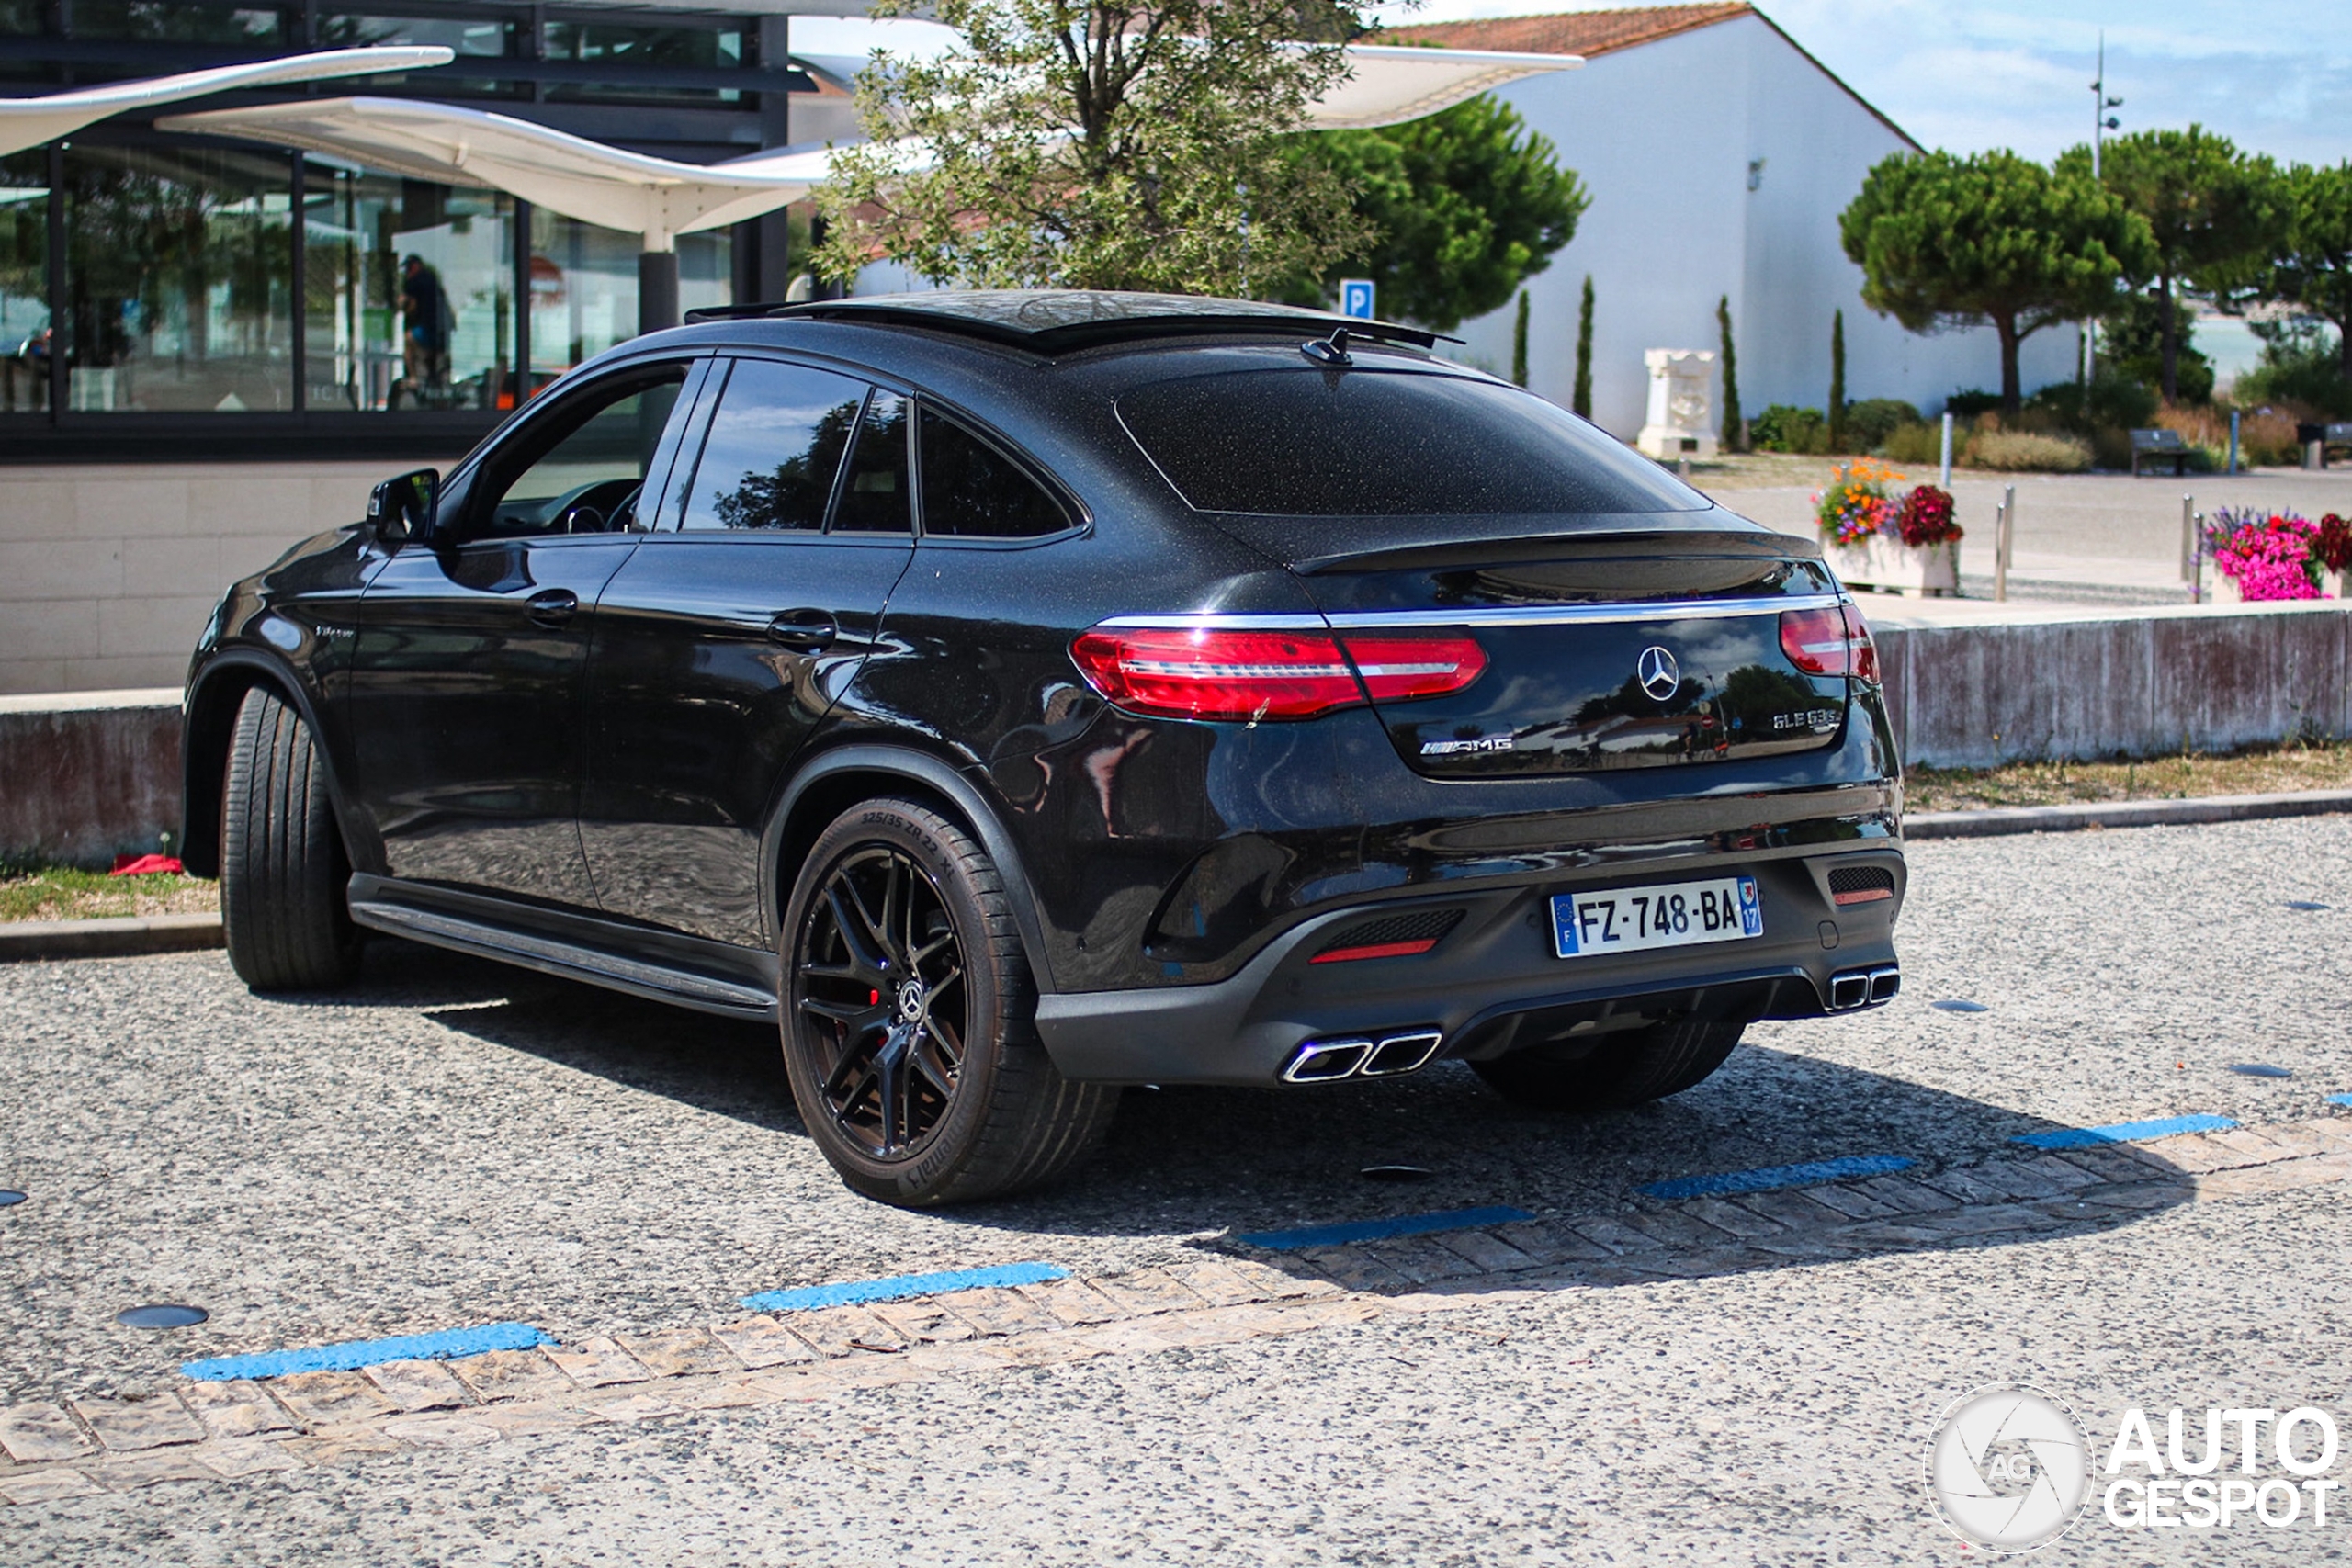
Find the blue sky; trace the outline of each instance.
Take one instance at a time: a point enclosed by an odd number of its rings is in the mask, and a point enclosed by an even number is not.
[[[2128,100],[2116,113],[2125,130],[2199,122],[2282,160],[2334,164],[2352,156],[2352,5],[2340,0],[1762,0],[1761,8],[1814,55],[1925,145],[1962,152],[2004,145],[2044,161],[2090,134],[2092,78],[2099,32],[2106,29],[2109,91]],[[803,17],[792,24],[795,48],[810,52],[859,55],[885,38],[899,50],[935,49],[948,35],[923,24]],[[1378,6],[1374,14],[1388,21],[1438,20],[1607,7],[1575,0],[1427,0],[1422,5]]]
[[[2106,29],[2109,91],[2128,100],[2116,113],[2124,130],[2200,122],[2247,147],[2287,160],[2334,164],[2352,157],[2352,6],[2340,0],[1761,0],[1760,8],[1833,72],[1926,145],[1963,152],[2003,145],[2042,160],[2089,137],[2095,59],[2100,28]],[[1416,8],[1382,7],[1387,21],[1433,20],[1605,8],[1571,0],[1429,0]]]

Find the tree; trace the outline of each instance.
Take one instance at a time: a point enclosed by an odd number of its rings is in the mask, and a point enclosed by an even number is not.
[[[2153,261],[2132,276],[2154,277],[2161,315],[2162,393],[2168,401],[2178,397],[2177,290],[2220,291],[2248,281],[2278,236],[2280,215],[2276,172],[2267,160],[2242,154],[2228,139],[2192,125],[2185,131],[2157,129],[2107,141],[2100,161],[2100,181],[2147,224],[2153,240]],[[2061,156],[2058,168],[2064,175],[2087,175],[2090,150],[2079,147]]]
[[[1727,294],[1720,299],[1716,314],[1719,326],[1723,388],[1722,446],[1726,452],[1744,450],[1745,435],[1737,386],[1736,352]]]
[[[1322,159],[1335,175],[1354,189],[1353,214],[1373,237],[1348,260],[1376,282],[1385,312],[1442,331],[1502,306],[1570,240],[1590,199],[1573,172],[1559,167],[1552,142],[1530,130],[1516,110],[1490,96],[1481,96],[1437,114],[1379,130],[1329,132],[1302,139],[1301,157]],[[1301,279],[1310,297],[1320,298],[1321,274]]]
[[[1572,412],[1589,419],[1591,414],[1591,372],[1593,323],[1595,301],[1593,282],[1590,275],[1586,275],[1582,286],[1571,402]]]
[[[2329,321],[2336,328],[2340,378],[2352,389],[2352,162],[2330,167],[2294,164],[2283,178],[2278,193],[2284,214],[2283,233],[2267,269],[2262,292]]]
[[[2146,274],[2154,258],[2146,223],[2085,175],[2057,175],[2009,151],[1962,156],[1938,152],[1892,154],[1874,167],[1839,220],[1844,252],[1865,270],[1864,303],[1916,332],[1989,323],[2000,340],[2003,408],[2015,412],[2021,402],[2018,361],[2019,344],[2031,333],[2059,321],[2099,314],[2115,298],[2120,279]]]
[[[1519,296],[1513,337],[1511,378],[1515,384],[1522,388],[1527,386],[1529,378],[1529,336],[1531,303],[1529,291],[1521,290]]]
[[[1831,368],[1826,421],[1829,450],[1834,453],[1846,453],[1846,354],[1841,309],[1834,310],[1831,341]]]
[[[934,17],[963,34],[962,49],[927,61],[879,55],[859,76],[859,111],[870,141],[841,151],[819,198],[831,223],[815,263],[823,276],[848,276],[878,254],[899,260],[924,277],[992,287],[1056,286],[1250,295],[1292,276],[1316,276],[1371,240],[1342,178],[1298,136],[1313,100],[1349,72],[1338,41],[1295,42],[1304,32],[1331,41],[1361,31],[1360,19],[1338,0],[939,0]],[[916,0],[881,0],[874,15],[907,15]]]

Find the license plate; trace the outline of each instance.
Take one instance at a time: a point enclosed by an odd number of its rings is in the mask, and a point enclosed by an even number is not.
[[[1587,891],[1555,896],[1551,899],[1555,951],[1562,959],[1755,938],[1763,934],[1763,922],[1756,878],[1743,875],[1671,885]]]

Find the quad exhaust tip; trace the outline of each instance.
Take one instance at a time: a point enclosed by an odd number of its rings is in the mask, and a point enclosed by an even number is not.
[[[1901,980],[1899,965],[1886,964],[1865,970],[1858,969],[1834,975],[1830,980],[1829,1010],[1843,1011],[1882,1004],[1894,998],[1900,991]]]
[[[1419,1070],[1435,1056],[1443,1042],[1441,1032],[1417,1031],[1376,1038],[1356,1038],[1311,1042],[1300,1046],[1280,1077],[1290,1083],[1331,1082],[1354,1077],[1377,1077],[1402,1076]]]

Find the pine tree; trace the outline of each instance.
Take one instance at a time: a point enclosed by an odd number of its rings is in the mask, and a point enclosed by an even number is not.
[[[1589,419],[1591,414],[1591,373],[1594,289],[1590,274],[1583,281],[1576,353],[1576,364],[1571,403],[1572,412]]]
[[[1513,339],[1511,378],[1516,385],[1525,388],[1529,380],[1529,334],[1531,304],[1529,292],[1522,288],[1519,297]]]
[[[1725,294],[1719,301],[1717,319],[1719,324],[1723,392],[1721,424],[1723,450],[1727,451],[1744,450],[1744,432],[1737,384],[1736,353],[1728,298]]]
[[[1834,454],[1843,454],[1847,451],[1846,410],[1846,354],[1841,309],[1834,312],[1831,348],[1831,375],[1828,397],[1827,423],[1827,441],[1829,451]]]

